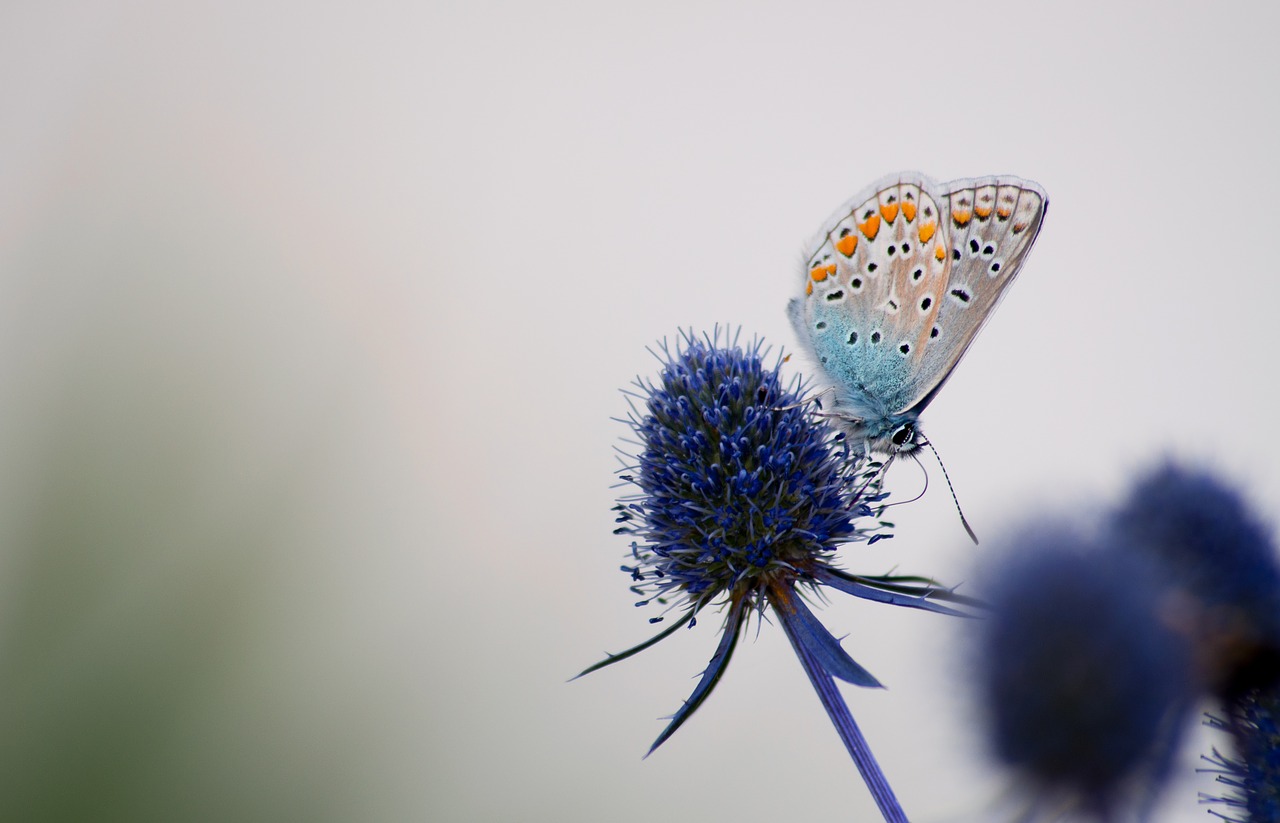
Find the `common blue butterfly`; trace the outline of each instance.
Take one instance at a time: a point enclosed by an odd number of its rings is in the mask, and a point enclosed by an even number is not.
[[[1039,184],[1007,175],[961,180],[940,184],[918,173],[906,172],[879,180],[840,207],[807,246],[802,295],[791,300],[787,310],[798,337],[831,383],[835,401],[827,411],[868,449],[892,454],[914,450],[923,442],[916,422],[923,409],[932,401],[1017,274],[1038,234],[1047,206],[1047,196]]]

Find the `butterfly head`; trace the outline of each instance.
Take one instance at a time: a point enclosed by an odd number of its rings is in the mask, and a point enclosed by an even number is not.
[[[924,442],[924,437],[918,427],[917,416],[909,413],[887,417],[879,420],[865,420],[849,419],[845,420],[849,437],[857,439],[864,443],[867,450],[890,455],[908,454],[920,448]]]

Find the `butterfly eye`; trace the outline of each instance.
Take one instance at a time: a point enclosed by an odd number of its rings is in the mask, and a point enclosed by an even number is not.
[[[902,446],[910,441],[914,434],[914,426],[910,423],[905,423],[892,433],[891,440],[895,446]]]

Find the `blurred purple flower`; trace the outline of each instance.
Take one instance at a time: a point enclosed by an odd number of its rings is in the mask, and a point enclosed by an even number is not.
[[[1178,626],[1195,645],[1201,676],[1209,689],[1231,701],[1234,695],[1275,680],[1280,670],[1280,571],[1272,538],[1238,492],[1206,472],[1166,464],[1141,477],[1113,517],[1111,526],[1117,541],[1128,549],[1156,559],[1171,577],[1170,584],[1178,596]]]
[[[1147,558],[1087,539],[1057,524],[1037,523],[1025,529],[982,592],[992,607],[992,617],[981,622],[976,657],[978,688],[994,753],[1027,780],[1036,808],[1068,807],[1106,820],[1127,802],[1148,806],[1166,777],[1194,691],[1188,643],[1161,619],[1161,569]]]
[[[1210,473],[1168,463],[1142,476],[1112,519],[1112,532],[1125,548],[1160,562],[1168,579],[1165,614],[1169,623],[1184,635],[1194,651],[1200,686],[1220,699],[1223,718],[1211,717],[1210,724],[1234,736],[1235,755],[1217,752],[1206,758],[1227,793],[1217,796],[1202,794],[1202,800],[1227,806],[1241,816],[1234,817],[1212,810],[1219,818],[1254,823],[1280,823],[1280,673],[1280,570],[1271,534],[1238,491]]]

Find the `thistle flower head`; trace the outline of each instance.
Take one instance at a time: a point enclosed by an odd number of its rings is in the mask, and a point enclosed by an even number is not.
[[[731,592],[757,599],[773,580],[810,576],[843,542],[870,537],[865,523],[871,523],[871,505],[879,499],[855,481],[856,469],[837,434],[817,422],[799,394],[799,384],[784,385],[776,370],[765,367],[763,346],[758,340],[745,347],[718,348],[716,338],[705,340],[689,336],[674,357],[667,351],[658,383],[638,383],[644,410],[628,420],[642,444],[631,471],[621,476],[637,490],[618,504],[619,533],[633,535],[633,564],[624,568],[636,582],[635,589],[664,602],[675,595],[699,605]]]
[[[1220,794],[1202,793],[1202,801],[1227,806],[1228,812],[1210,810],[1223,820],[1260,822],[1280,820],[1280,569],[1271,535],[1237,489],[1207,471],[1167,463],[1141,477],[1112,519],[1113,531],[1128,549],[1159,561],[1166,570],[1172,602],[1179,603],[1174,624],[1194,648],[1202,685],[1219,698],[1221,717],[1211,716],[1208,724],[1232,734],[1235,754],[1217,752],[1205,757],[1223,790]]]
[[[1265,687],[1280,679],[1280,569],[1270,535],[1239,493],[1214,475],[1169,463],[1142,476],[1112,518],[1112,528],[1117,540],[1129,549],[1156,559],[1166,570],[1183,603],[1181,625],[1195,644],[1203,677],[1211,688],[1229,698],[1257,686]]]
[[[993,615],[981,623],[976,657],[980,696],[994,753],[1027,780],[1041,803],[1052,801],[1104,817],[1125,802],[1149,802],[1164,780],[1178,740],[1184,710],[1193,692],[1188,645],[1162,618],[1161,570],[1150,559],[1097,543],[1057,525],[1041,523],[1028,528],[986,588]]]
[[[905,820],[839,693],[832,678],[871,688],[881,684],[849,656],[804,601],[821,586],[876,601],[953,614],[964,613],[942,603],[970,606],[972,602],[922,577],[853,575],[834,566],[834,553],[845,543],[888,538],[887,525],[876,519],[880,502],[878,466],[850,453],[841,434],[829,428],[803,396],[802,382],[784,383],[778,374],[781,357],[767,363],[768,351],[759,339],[745,345],[718,332],[705,337],[683,334],[674,351],[665,345],[654,353],[663,365],[657,381],[637,380],[630,394],[633,410],[625,421],[635,438],[620,477],[631,489],[617,502],[617,533],[632,537],[629,562],[623,565],[642,606],[659,603],[680,616],[657,636],[585,670],[582,675],[634,655],[688,625],[708,606],[723,607],[724,618],[718,646],[695,688],[650,749],[656,749],[701,705],[722,676],[750,614],[772,611],[788,637],[821,700],[887,819]]]

